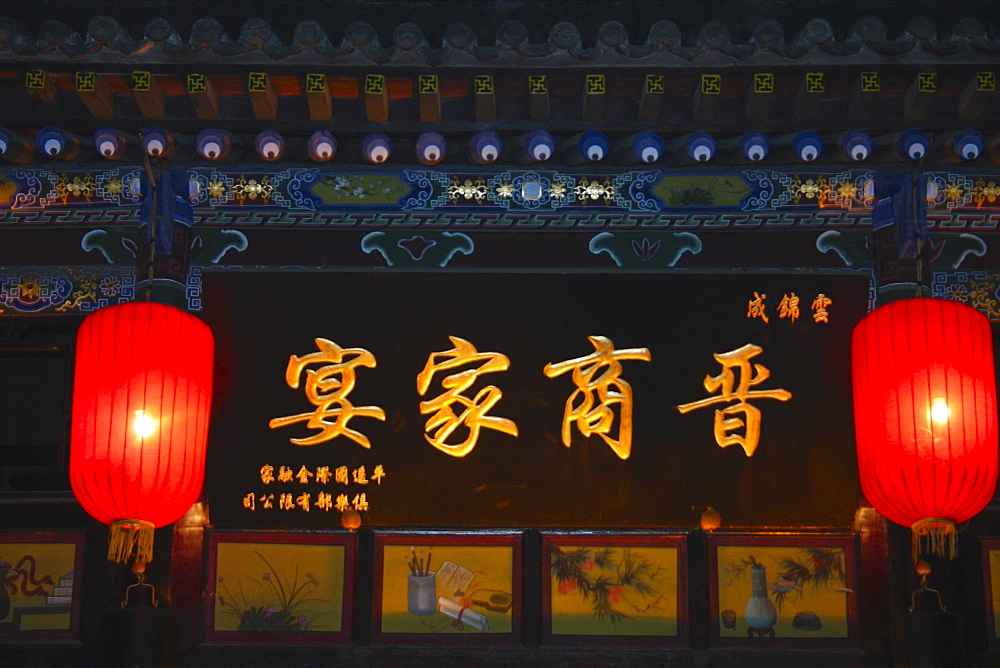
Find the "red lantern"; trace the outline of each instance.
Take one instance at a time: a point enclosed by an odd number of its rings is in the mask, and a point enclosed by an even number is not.
[[[70,457],[70,481],[76,499],[92,517],[111,526],[109,559],[123,564],[135,549],[137,564],[151,561],[153,529],[172,523],[183,515],[199,497],[203,482],[211,398],[214,340],[209,327],[198,318],[175,307],[151,302],[132,302],[100,309],[84,319],[77,336]]]
[[[858,465],[862,490],[873,506],[890,520],[913,529],[914,561],[919,554],[921,537],[927,537],[935,554],[954,558],[956,551],[955,524],[968,520],[988,504],[996,491],[998,472],[998,426],[993,343],[989,321],[975,309],[953,301],[919,298],[897,301],[875,309],[858,324],[853,333],[852,365]]]

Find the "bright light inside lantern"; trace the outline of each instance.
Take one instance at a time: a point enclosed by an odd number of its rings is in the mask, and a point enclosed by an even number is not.
[[[939,398],[933,400],[930,412],[932,420],[939,424],[945,424],[949,419],[951,412],[949,407],[944,399]]]
[[[157,421],[140,409],[135,411],[135,418],[133,422],[133,429],[140,438],[145,438],[151,436],[156,429]]]

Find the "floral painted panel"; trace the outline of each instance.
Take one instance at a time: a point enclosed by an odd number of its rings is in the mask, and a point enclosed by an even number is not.
[[[351,569],[350,544],[341,538],[324,542],[303,538],[294,543],[291,536],[276,537],[271,543],[257,534],[235,535],[231,537],[213,537],[212,587],[207,632],[212,639],[261,640],[272,638],[328,640],[346,634],[349,596],[345,596],[346,577]]]
[[[573,546],[552,544],[550,548],[550,571],[551,633],[555,635],[606,635],[677,636],[679,628],[678,582],[678,547],[639,547],[588,545]]]
[[[777,638],[848,638],[851,634],[855,592],[849,583],[849,559],[847,549],[833,544],[746,545],[720,545],[716,552],[718,587],[717,609],[720,638],[772,639]]]

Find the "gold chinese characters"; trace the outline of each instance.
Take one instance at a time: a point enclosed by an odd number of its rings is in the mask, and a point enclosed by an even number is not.
[[[305,438],[289,438],[291,443],[304,446],[316,445],[342,435],[346,436],[366,448],[371,448],[370,440],[363,434],[347,426],[352,417],[371,417],[385,422],[385,412],[377,406],[354,407],[347,397],[355,386],[357,365],[375,369],[376,361],[374,355],[365,349],[355,348],[344,349],[335,343],[318,337],[315,342],[320,351],[301,356],[291,355],[286,372],[286,382],[293,389],[299,389],[301,372],[306,371],[305,395],[317,407],[313,412],[271,419],[268,425],[273,429],[304,421],[310,429],[316,429],[320,432]],[[306,369],[308,365],[328,363],[318,369]]]
[[[800,298],[794,292],[783,294],[778,306],[778,314],[780,319],[786,319],[793,324],[800,316]],[[767,312],[767,307],[765,303],[768,295],[754,291],[753,298],[748,301],[746,317],[750,319],[759,319],[766,323],[770,322]],[[823,293],[819,293],[811,303],[812,316],[814,323],[829,323],[829,313],[827,308],[834,302]]]
[[[508,356],[497,352],[479,352],[474,344],[464,338],[449,336],[453,349],[429,353],[423,369],[415,376],[418,395],[426,396],[435,380],[443,390],[438,396],[419,402],[420,413],[429,416],[424,423],[424,438],[431,446],[450,456],[463,458],[475,449],[483,427],[518,437],[518,426],[513,420],[490,414],[504,395],[496,385],[486,385],[469,397],[474,385],[484,374],[506,372],[511,365]],[[565,401],[561,430],[561,443],[570,448],[574,429],[587,439],[597,434],[622,461],[631,456],[633,429],[633,389],[622,376],[624,360],[652,362],[649,348],[616,349],[610,338],[595,335],[588,338],[595,351],[586,356],[545,364],[541,372],[549,379],[570,372],[575,388]],[[348,427],[348,421],[355,416],[372,417],[385,422],[385,412],[377,406],[355,407],[346,397],[354,388],[357,366],[375,367],[375,356],[363,348],[342,348],[328,339],[315,339],[320,351],[290,358],[285,377],[290,387],[298,389],[301,375],[305,372],[305,395],[316,408],[313,412],[270,419],[272,430],[301,421],[319,433],[303,438],[289,438],[294,445],[314,445],[344,435],[366,448],[372,447],[368,436]],[[715,411],[714,434],[719,447],[741,444],[747,456],[752,456],[760,440],[761,411],[749,401],[763,398],[789,401],[793,394],[785,389],[752,389],[770,378],[769,368],[750,361],[764,350],[749,342],[736,350],[712,355],[723,367],[718,376],[705,375],[703,386],[712,396],[676,406],[681,414],[707,406],[723,403],[731,404]],[[303,465],[299,470],[265,465],[260,472],[262,484],[300,482],[349,484],[348,468],[317,467],[313,472]],[[779,305],[779,318],[796,319],[799,313],[799,298],[792,292]],[[760,308],[756,317],[764,317],[763,302],[767,295],[755,292],[748,316]],[[813,302],[814,315],[825,314],[830,301],[821,294]],[[356,484],[368,484],[364,466],[349,472]],[[370,478],[380,484],[384,472],[378,465]],[[745,427],[745,433],[732,433]]]
[[[590,336],[589,339],[596,351],[587,356],[556,363],[548,363],[542,371],[549,379],[572,370],[572,379],[577,388],[566,401],[562,429],[562,443],[570,448],[572,426],[574,422],[583,436],[599,435],[621,459],[627,459],[631,453],[632,427],[632,388],[627,382],[619,377],[622,371],[620,360],[634,360],[651,361],[651,352],[645,348],[615,350],[612,340],[602,336]],[[617,437],[611,436],[614,423],[616,406],[620,407]]]
[[[706,375],[703,384],[707,392],[719,395],[676,406],[681,413],[685,414],[695,409],[719,403],[734,402],[729,406],[715,411],[714,430],[716,441],[723,448],[736,444],[741,445],[747,456],[752,456],[759,442],[761,418],[760,410],[747,402],[749,398],[768,398],[786,401],[792,398],[792,394],[784,389],[768,390],[750,390],[751,386],[759,385],[770,377],[770,371],[760,363],[751,365],[750,359],[764,351],[760,346],[749,343],[735,350],[712,355],[722,366],[722,372],[717,376]],[[745,435],[727,433],[745,426]],[[745,420],[730,416],[741,413],[745,416]]]
[[[325,486],[330,483],[348,486],[352,482],[357,485],[367,485],[372,482],[380,486],[386,475],[383,465],[377,464],[368,475],[364,464],[350,471],[347,466],[339,466],[332,470],[330,466],[317,466],[314,471],[303,464],[296,470],[292,467],[281,465],[276,468],[270,464],[265,464],[259,469],[260,480],[265,486],[302,485],[316,484]],[[307,491],[295,492],[281,492],[258,494],[253,492],[247,493],[242,499],[243,507],[251,511],[259,509],[299,510],[307,512],[314,508],[328,512],[332,509],[342,512],[350,507],[360,512],[367,511],[369,507],[366,492],[355,493],[352,501],[348,494],[321,490],[315,493]]]
[[[491,428],[516,437],[518,433],[517,425],[510,419],[486,415],[502,397],[502,391],[493,385],[485,386],[471,399],[461,394],[470,388],[481,374],[506,371],[509,367],[509,359],[504,355],[497,353],[479,353],[475,346],[465,339],[451,336],[450,340],[454,348],[448,351],[430,354],[424,368],[417,377],[417,390],[421,396],[425,395],[436,372],[454,370],[464,366],[477,365],[444,377],[440,384],[446,391],[437,397],[420,403],[420,414],[432,414],[425,424],[425,438],[432,446],[452,456],[464,457],[475,448],[481,427]],[[448,443],[449,439],[460,425],[466,428],[465,439],[457,443]],[[457,415],[452,407],[456,404],[460,406],[461,413]]]

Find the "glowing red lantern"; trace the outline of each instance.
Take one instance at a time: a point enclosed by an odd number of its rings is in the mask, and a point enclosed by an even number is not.
[[[137,564],[151,561],[153,529],[175,522],[198,500],[203,482],[211,399],[214,340],[210,328],[196,317],[177,308],[153,302],[132,302],[100,309],[84,319],[77,336],[70,457],[70,481],[75,496],[84,509],[96,519],[111,526],[109,559],[123,564],[135,550]]]
[[[864,495],[882,515],[913,530],[914,561],[919,554],[921,537],[927,537],[933,553],[954,558],[956,551],[955,524],[968,520],[988,504],[996,491],[998,472],[998,426],[993,344],[990,326],[986,318],[974,308],[953,301],[921,298],[896,301],[875,309],[858,324],[852,335],[852,364],[857,453],[860,479]]]

